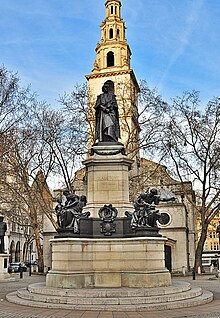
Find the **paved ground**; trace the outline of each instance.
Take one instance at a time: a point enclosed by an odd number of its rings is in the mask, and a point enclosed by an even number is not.
[[[178,277],[173,279],[186,281],[190,282],[194,286],[199,286],[214,293],[214,301],[209,304],[190,308],[170,310],[134,313],[135,312],[102,312],[61,310],[35,308],[18,305],[7,302],[5,295],[20,288],[25,287],[32,283],[45,281],[45,276],[35,275],[29,276],[28,273],[24,273],[23,279],[19,279],[19,274],[13,274],[13,277],[17,280],[4,282],[0,281],[0,318],[74,318],[167,318],[165,317],[174,318],[181,318],[185,317],[190,318],[220,318],[220,279],[217,279],[213,276],[208,276],[196,277],[196,280],[192,280],[192,277]]]

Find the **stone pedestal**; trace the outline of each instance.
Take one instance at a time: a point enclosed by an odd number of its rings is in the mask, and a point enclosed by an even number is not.
[[[133,205],[129,201],[129,180],[128,175],[132,165],[133,161],[124,155],[120,153],[112,155],[108,155],[108,151],[112,150],[103,146],[102,151],[98,148],[98,153],[94,153],[89,159],[84,161],[87,171],[88,184],[88,188],[87,199],[88,203],[84,210],[90,212],[92,217],[97,217],[99,209],[106,204],[108,205],[111,204],[118,210],[118,217],[125,217],[125,211],[133,211]]]
[[[0,280],[9,278],[11,276],[8,273],[9,257],[11,255],[3,253],[1,254],[0,255]]]
[[[169,286],[171,283],[171,277],[169,271],[165,268],[164,255],[164,244],[166,239],[159,237],[139,237],[139,238],[95,239],[67,238],[55,239],[51,240],[52,246],[52,270],[48,272],[46,279],[46,284],[48,287],[69,288],[74,288],[125,287],[150,287]]]
[[[129,174],[133,161],[124,154],[124,146],[119,143],[99,143],[92,147],[92,152],[89,158],[83,162],[86,166],[88,187],[87,202],[84,212],[90,211],[90,218],[81,218],[79,222],[79,231],[75,234],[72,228],[59,229],[57,236],[52,241],[52,268],[46,276],[46,286],[57,288],[120,288],[124,287],[137,288],[167,286],[171,285],[171,277],[169,271],[165,268],[164,253],[164,246],[166,239],[161,237],[156,227],[147,226],[134,229],[131,225],[131,215],[125,211],[133,211],[133,206],[129,201]],[[99,214],[99,209],[111,204],[119,212],[111,220],[111,215]]]

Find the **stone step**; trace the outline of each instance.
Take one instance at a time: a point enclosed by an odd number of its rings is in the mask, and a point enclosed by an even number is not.
[[[25,289],[21,289],[17,291],[17,296],[23,299],[40,302],[52,303],[56,303],[76,305],[131,305],[152,304],[163,303],[167,302],[178,301],[182,300],[196,297],[201,296],[202,292],[201,288],[195,288],[188,291],[167,295],[160,296],[140,297],[95,297],[95,295],[91,295],[91,297],[75,297],[61,296],[63,297],[52,295],[43,295],[32,293]]]
[[[189,307],[196,306],[208,303],[213,300],[213,294],[207,291],[203,291],[203,292],[200,296],[185,300],[169,302],[165,303],[153,304],[131,305],[90,305],[75,305],[55,303],[46,303],[34,301],[23,299],[18,297],[16,292],[11,293],[6,296],[7,300],[14,303],[27,306],[36,307],[46,308],[61,309],[82,310],[93,311],[151,311],[158,310],[173,309]]]
[[[92,288],[70,289],[56,288],[50,287],[46,287],[45,283],[37,283],[29,285],[28,288],[29,292],[32,293],[44,295],[53,295],[61,297],[65,296],[70,297],[88,298],[91,297],[101,298],[106,297],[104,298],[125,297],[147,297],[174,294],[183,292],[191,289],[190,283],[186,282],[175,281],[171,286],[155,288]]]

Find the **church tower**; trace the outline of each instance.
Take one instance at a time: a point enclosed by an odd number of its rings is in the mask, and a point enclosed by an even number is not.
[[[131,51],[127,42],[125,34],[125,23],[121,17],[121,0],[108,0],[105,2],[106,12],[106,18],[101,24],[101,41],[97,43],[96,50],[96,58],[94,63],[94,67],[91,74],[86,76],[88,81],[89,99],[89,149],[95,141],[94,138],[94,107],[97,96],[102,93],[102,87],[105,82],[108,82],[109,86],[116,96],[118,104],[121,134],[121,141],[129,152],[129,156],[137,163],[139,158],[138,135],[139,137],[138,112],[138,97],[139,87],[134,73],[130,66],[131,58]]]

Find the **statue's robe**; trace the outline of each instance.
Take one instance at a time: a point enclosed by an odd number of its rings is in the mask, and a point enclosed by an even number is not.
[[[104,93],[99,95],[98,96],[96,102],[95,108],[96,112],[96,139],[101,142],[104,141],[117,142],[120,137],[120,131],[119,120],[118,107],[115,95],[112,93]]]

